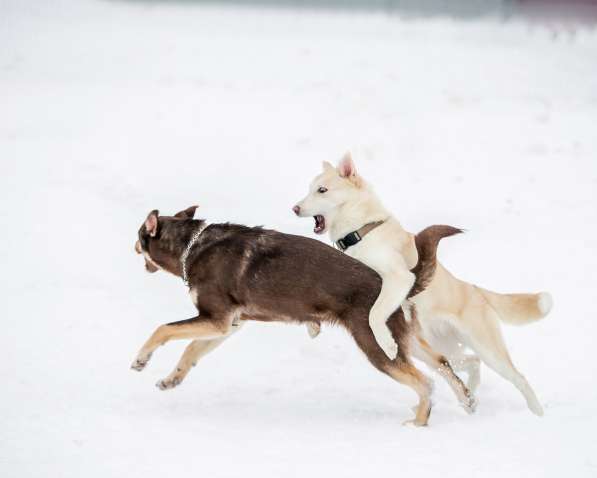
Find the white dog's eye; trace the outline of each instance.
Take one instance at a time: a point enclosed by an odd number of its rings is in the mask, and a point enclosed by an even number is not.
[[[322,186],[318,188],[318,192],[323,194],[324,193],[328,191],[328,189]]]

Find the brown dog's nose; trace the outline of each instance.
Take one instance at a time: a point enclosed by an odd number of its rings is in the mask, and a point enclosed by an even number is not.
[[[300,207],[297,205],[295,205],[292,209],[294,213],[298,216],[300,212]]]

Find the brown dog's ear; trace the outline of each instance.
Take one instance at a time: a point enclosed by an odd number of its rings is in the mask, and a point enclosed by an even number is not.
[[[356,168],[352,159],[350,152],[347,152],[340,161],[337,168],[340,176],[346,178],[350,178],[356,176]]]
[[[174,217],[185,219],[192,219],[194,216],[195,212],[198,207],[199,206],[195,205],[188,208],[177,213],[176,213]]]
[[[154,210],[149,213],[145,222],[145,227],[148,233],[151,237],[155,237],[157,233],[158,224],[158,220],[159,210]]]

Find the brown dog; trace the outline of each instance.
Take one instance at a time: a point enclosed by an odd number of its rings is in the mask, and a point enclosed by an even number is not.
[[[151,272],[162,269],[185,279],[198,312],[196,317],[160,326],[143,346],[132,366],[136,370],[142,370],[157,347],[175,339],[192,339],[174,371],[157,385],[163,390],[179,384],[199,358],[217,346],[246,320],[315,323],[327,322],[344,325],[374,367],[411,388],[420,396],[415,419],[410,421],[417,426],[426,425],[430,414],[432,382],[411,363],[410,355],[420,359],[439,372],[448,382],[467,411],[472,411],[475,404],[468,390],[454,373],[445,357],[434,353],[424,341],[416,337],[416,320],[406,323],[401,309],[392,314],[387,323],[399,348],[397,358],[390,360],[376,342],[368,323],[369,311],[379,293],[382,281],[374,271],[356,260],[320,242],[307,238],[264,229],[231,224],[212,224],[206,227],[204,221],[192,219],[196,208],[192,207],[171,217],[159,216],[157,209],[151,212],[141,227],[135,250],[145,256],[147,270]],[[417,276],[409,297],[423,290],[432,278],[435,270],[437,245],[441,239],[462,231],[448,226],[431,226],[417,235],[416,242],[419,252],[419,261],[413,272]]]

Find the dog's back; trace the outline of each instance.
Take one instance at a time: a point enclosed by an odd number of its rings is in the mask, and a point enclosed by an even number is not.
[[[157,223],[157,211],[149,214],[154,221],[139,232],[149,251],[155,251],[159,258],[151,257],[159,266],[180,274],[187,279],[199,315],[190,319],[165,324],[159,327],[141,349],[133,365],[134,370],[142,370],[158,345],[177,338],[193,338],[219,342],[232,333],[233,326],[245,320],[312,322],[335,322],[345,326],[369,360],[376,368],[413,389],[420,396],[414,424],[426,425],[431,408],[431,382],[410,362],[409,349],[414,336],[410,323],[406,323],[401,308],[390,315],[388,324],[399,348],[397,356],[391,361],[379,346],[368,324],[368,314],[380,291],[381,279],[372,269],[318,241],[268,230],[228,224],[215,224],[200,230],[201,225],[187,219],[165,218]],[[436,244],[449,231],[431,228],[419,236],[421,267],[416,273],[416,288],[421,289],[433,276]],[[187,372],[195,354],[194,347],[190,346],[187,359],[183,356],[180,369],[173,377],[161,382],[160,388],[169,388],[179,383]],[[459,382],[462,400],[466,399],[466,389],[451,370],[454,381]],[[185,237],[196,237],[193,249],[185,246],[194,242],[183,241]],[[434,366],[449,368],[448,362],[435,360]],[[182,266],[175,263],[184,257]]]
[[[230,224],[212,224],[202,234],[203,238],[194,262],[198,264],[195,273],[199,275],[194,282],[200,284],[215,273],[228,279],[219,281],[228,284],[230,288],[228,292],[239,305],[249,306],[258,320],[280,320],[276,317],[292,317],[292,321],[332,321],[342,323],[350,316],[352,320],[367,321],[368,313],[379,294],[382,280],[377,273],[359,261],[333,248],[313,239],[260,228],[252,228]],[[422,291],[432,278],[435,270],[437,245],[441,239],[462,231],[448,226],[430,226],[415,237],[420,260],[413,271],[417,277],[409,297]]]

